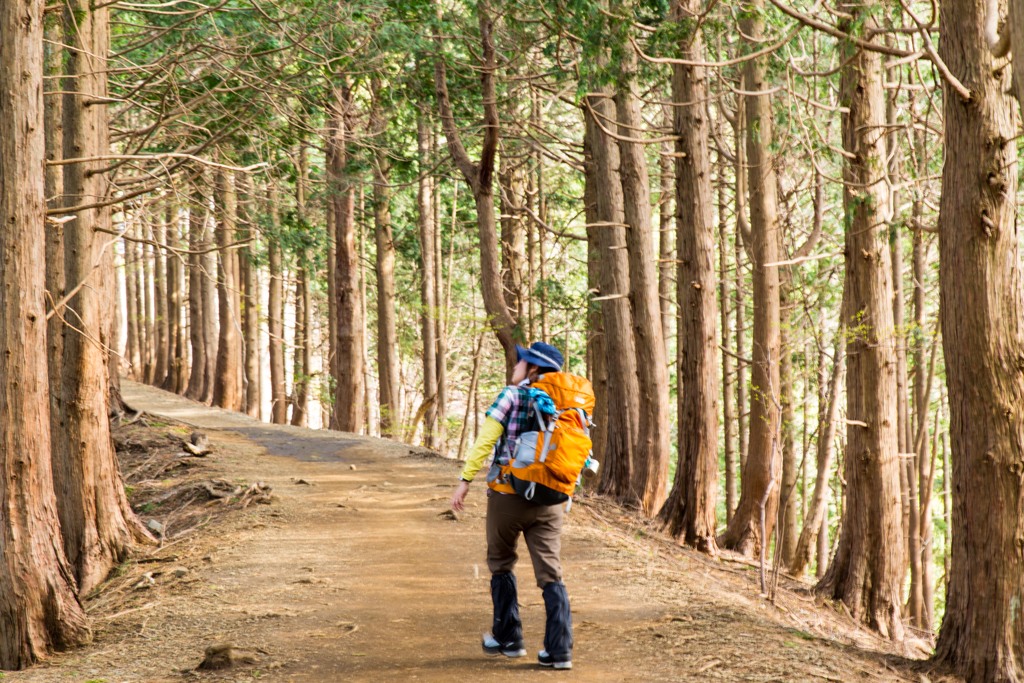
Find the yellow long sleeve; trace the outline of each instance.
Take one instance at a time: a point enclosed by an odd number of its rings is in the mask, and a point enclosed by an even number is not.
[[[504,426],[494,418],[487,416],[482,426],[477,439],[467,454],[465,465],[462,471],[461,478],[466,481],[472,481],[487,459],[492,453],[496,444],[504,432]]]

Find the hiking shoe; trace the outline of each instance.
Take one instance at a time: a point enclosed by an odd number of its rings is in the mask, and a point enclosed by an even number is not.
[[[516,658],[526,656],[527,652],[522,641],[514,641],[506,643],[501,643],[494,638],[490,632],[483,635],[482,644],[483,651],[489,655],[496,655],[500,654],[512,658]]]
[[[548,654],[546,650],[541,650],[538,654],[538,662],[541,666],[564,670],[572,669],[572,663],[571,658],[557,660]]]

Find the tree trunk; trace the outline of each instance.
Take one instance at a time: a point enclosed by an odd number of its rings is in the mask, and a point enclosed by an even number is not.
[[[604,332],[604,361],[607,374],[607,414],[606,419],[603,470],[599,491],[621,501],[638,499],[629,489],[633,479],[631,454],[639,421],[639,387],[636,370],[637,356],[628,296],[630,283],[624,231],[622,184],[619,178],[619,148],[597,121],[614,121],[614,105],[609,95],[591,95],[586,101],[585,128],[594,167],[594,180],[598,220],[589,224],[597,251],[593,258],[599,266],[598,289]]]
[[[482,296],[489,323],[505,353],[506,363],[506,378],[511,377],[511,371],[517,360],[516,343],[522,340],[517,321],[510,314],[502,287],[494,209],[493,182],[494,165],[499,135],[499,122],[495,78],[497,63],[493,38],[493,22],[488,1],[482,0],[476,4],[482,44],[481,57],[483,61],[480,78],[484,112],[484,133],[479,161],[475,163],[469,158],[457,129],[449,97],[444,59],[437,59],[435,71],[435,86],[440,115],[450,155],[472,190],[477,212],[481,266],[480,275]],[[442,38],[435,34],[435,41],[440,45]]]
[[[847,455],[845,459],[846,503],[836,557],[815,590],[844,603],[853,615],[886,637],[899,641],[904,635],[901,588],[905,570],[900,510],[900,462],[897,437],[897,387],[892,272],[886,226],[890,206],[886,174],[885,109],[880,53],[846,45],[843,49],[844,65],[840,86],[840,104],[850,109],[842,117],[843,146],[848,154],[844,168],[844,205],[846,216],[846,278],[844,316],[848,330],[847,339]],[[877,41],[876,6],[872,0],[845,4],[841,8],[851,15],[844,30],[863,30],[869,41]]]
[[[433,186],[428,172],[431,162],[430,126],[426,116],[421,113],[417,118],[417,135],[419,166],[417,205],[420,248],[421,340],[422,345],[423,391],[424,401],[429,402],[424,419],[423,446],[429,449],[436,449],[437,412],[435,407],[437,391],[436,324],[438,308],[434,280],[436,273],[435,259],[436,253],[434,242],[435,235],[433,201]]]
[[[154,386],[163,386],[168,374],[170,337],[169,329],[167,259],[166,248],[168,227],[167,223],[170,212],[169,206],[165,214],[154,219],[151,237],[154,243],[154,273],[155,343],[154,374],[150,383]]]
[[[126,350],[125,355],[128,366],[128,376],[136,378],[141,361],[139,323],[139,319],[136,312],[136,303],[139,297],[136,260],[134,244],[130,239],[133,226],[129,222],[126,235],[122,242],[124,253],[125,288],[126,304],[125,308],[127,316],[126,325],[127,329]],[[62,324],[61,320],[55,315],[57,323]],[[51,343],[51,356],[55,351]],[[47,261],[49,265],[51,259],[48,253]],[[63,278],[63,268],[61,263],[61,278]],[[63,229],[59,233],[63,241]],[[63,255],[62,251],[59,257],[62,261]]]
[[[606,342],[601,303],[589,300],[587,315],[587,374],[593,386],[595,395],[595,406],[592,417],[593,425],[591,435],[594,457],[603,464],[599,472],[599,487],[603,486],[611,469],[606,455],[608,410],[608,375],[605,346]],[[596,130],[594,126],[585,128],[584,139],[584,208],[587,227],[587,292],[600,292],[601,262],[601,231],[605,229],[597,226],[600,220],[600,178],[592,148]],[[542,299],[542,319],[544,309]]]
[[[181,291],[183,287],[179,272],[180,257],[174,250],[179,248],[179,223],[177,209],[171,205],[167,205],[165,243],[167,244],[166,271],[167,282],[166,286],[168,345],[167,375],[161,387],[175,393],[181,393],[180,376],[185,359],[183,355],[183,349],[180,345],[182,296]]]
[[[237,224],[237,205],[233,172],[219,169],[216,174],[216,187],[217,226],[215,231],[218,249],[218,276],[217,280],[219,331],[218,351],[216,357],[212,405],[234,411],[241,411],[243,398],[240,380],[241,342],[239,331],[239,313],[234,285],[238,280],[236,268],[237,263],[233,250],[228,246],[233,243]]]
[[[922,611],[920,627],[927,631],[932,631],[934,626],[933,526],[930,505],[934,475],[935,447],[928,455],[927,448],[928,439],[926,432],[917,451],[919,487],[921,500],[920,513]],[[914,231],[913,242],[913,264],[915,339],[913,354],[914,358],[914,406],[916,433],[926,430],[930,402],[924,355],[925,296],[926,258],[923,232],[919,229]],[[918,178],[927,173],[926,167],[924,131],[914,131],[914,141],[917,152],[917,166]],[[913,203],[913,216],[919,225],[923,214],[923,201],[918,193]]]
[[[286,424],[288,403],[286,390],[284,340],[284,287],[282,269],[282,251],[278,241],[280,232],[277,189],[276,184],[271,180],[268,190],[268,204],[267,209],[270,215],[272,234],[268,242],[269,259],[268,306],[268,328],[271,386],[271,422],[275,424]]]
[[[377,311],[377,352],[380,413],[380,430],[382,437],[397,438],[400,434],[400,388],[396,309],[395,266],[396,254],[392,231],[391,215],[390,160],[383,145],[377,145],[374,157],[374,168],[373,202],[376,245]],[[383,137],[387,130],[387,123],[382,114],[383,103],[375,101],[371,114],[371,128],[376,135]],[[376,101],[380,99],[380,80],[373,79],[373,93]]]
[[[335,87],[331,116],[328,164],[327,173],[336,224],[337,345],[336,386],[332,427],[341,431],[358,432],[364,423],[364,400],[363,337],[364,317],[360,296],[358,254],[355,242],[354,187],[348,175],[348,141],[351,134],[353,118],[351,92],[343,78],[341,83]]]
[[[447,331],[447,312],[450,306],[450,296],[446,300],[444,286],[443,237],[440,194],[435,184],[434,200],[435,204],[435,265],[436,273],[434,278],[435,298],[437,305],[435,351],[437,386],[436,418],[437,424],[436,434],[437,450],[447,456],[447,437],[446,428],[448,395],[447,376],[447,358],[448,352]]]
[[[716,554],[716,510],[718,486],[718,395],[716,271],[714,263],[715,239],[710,158],[708,143],[709,128],[704,104],[706,97],[706,73],[704,67],[675,65],[673,69],[674,133],[677,137],[675,153],[677,240],[679,259],[677,274],[679,381],[678,412],[679,452],[674,487],[659,517],[667,522],[671,535],[703,552]],[[705,59],[701,33],[697,31],[680,42],[680,54],[683,59],[698,61]],[[674,21],[693,21],[703,10],[701,0],[676,0],[673,7]]]
[[[311,300],[307,266],[301,263],[296,270],[294,319],[295,319],[293,351],[293,393],[291,425],[304,427],[308,425],[309,399],[309,385],[312,372],[311,367],[311,347],[309,334],[311,327]]]
[[[788,324],[790,320],[789,289],[790,278],[786,276],[780,288],[780,306],[781,314],[788,323],[780,328],[780,389],[782,444],[782,471],[777,540],[776,538],[777,551],[781,564],[787,567],[791,565],[798,534],[797,505],[797,463],[795,447],[795,435],[793,398],[793,375],[792,352],[788,330]]]
[[[743,96],[738,96],[735,117],[734,135],[735,139],[735,212],[736,232],[734,242],[735,270],[735,327],[737,366],[736,395],[739,469],[742,483],[742,474],[746,467],[749,445],[748,412],[748,392],[747,371],[749,363],[745,361],[746,307],[745,291],[747,286],[743,271],[743,258],[747,251],[745,247],[750,240],[750,230],[747,218],[747,175],[749,171],[746,159],[746,116]]]
[[[201,288],[201,296],[203,312],[202,318],[206,365],[205,371],[204,390],[200,400],[206,403],[212,403],[215,384],[217,358],[219,354],[219,329],[220,325],[217,281],[218,275],[218,258],[214,248],[216,244],[216,209],[212,221],[209,216],[204,215],[203,242],[203,253],[200,258],[203,274]],[[216,202],[216,181],[212,186]]]
[[[667,350],[672,335],[674,318],[673,301],[674,278],[676,269],[675,232],[673,224],[675,179],[671,143],[665,143],[660,147],[659,160],[659,295],[661,311],[662,336]],[[671,108],[666,108],[664,125],[665,129],[671,129],[672,122]]]
[[[146,282],[144,265],[145,261],[145,251],[144,244],[131,242],[129,244],[135,266],[134,271],[136,298],[134,302],[135,316],[138,327],[138,338],[139,362],[133,374],[134,379],[141,382],[145,380],[145,368],[148,356],[148,335],[145,303],[146,299],[145,292]],[[131,231],[135,237],[142,237],[141,223],[136,215]]]
[[[154,291],[155,287],[153,276],[156,249],[150,244],[140,244],[139,248],[143,265],[142,276],[142,289],[144,302],[146,337],[145,352],[144,383],[153,384],[155,376],[156,346],[156,312],[154,302]],[[139,226],[140,237],[152,239],[152,227],[148,222],[149,218],[147,216]]]
[[[83,595],[95,588],[127,555],[134,541],[146,538],[128,503],[118,467],[108,420],[110,380],[107,349],[110,344],[106,288],[110,283],[100,265],[106,236],[98,230],[110,230],[109,208],[89,208],[74,213],[75,219],[65,225],[65,272],[68,283],[85,283],[68,303],[68,314],[76,326],[66,331],[63,364],[62,398],[68,449],[54,465],[54,483],[60,503],[59,512],[66,554]],[[85,0],[74,0],[65,7],[64,26],[67,48],[63,109],[65,158],[93,158],[107,153],[109,142],[105,109],[88,103],[106,98],[106,56],[109,45],[108,9],[93,10]],[[107,175],[99,170],[106,162],[94,161],[66,165],[64,175],[65,200],[68,206],[87,205],[108,196]]]
[[[189,256],[189,287],[188,300],[190,325],[189,329],[192,363],[188,385],[185,396],[194,400],[201,400],[206,392],[207,374],[207,356],[208,350],[205,343],[204,328],[205,324],[202,293],[203,289],[203,279],[211,275],[203,271],[200,252],[207,241],[207,213],[200,194],[196,191],[189,214],[189,248],[191,252]]]
[[[240,193],[239,210],[239,226],[238,237],[244,244],[239,251],[239,257],[242,306],[242,330],[244,354],[245,413],[259,420],[261,405],[259,329],[258,268],[255,260],[257,231],[255,226],[253,206],[254,196],[252,181],[248,175],[243,175],[239,180]]]
[[[799,536],[795,544],[791,562],[787,565],[791,574],[798,577],[802,576],[810,562],[812,553],[823,531],[827,541],[827,508],[829,493],[829,483],[835,446],[835,438],[839,413],[840,390],[845,362],[843,343],[845,328],[841,327],[836,339],[833,368],[825,396],[827,402],[819,402],[820,408],[816,449],[817,472],[812,499]]]
[[[648,515],[656,515],[665,500],[670,451],[670,411],[668,365],[662,331],[657,269],[652,235],[649,179],[643,144],[633,141],[643,124],[639,98],[635,90],[636,52],[627,49],[623,61],[623,83],[616,94],[617,119],[619,124],[620,178],[623,188],[625,233],[628,257],[629,287],[638,379],[638,426],[633,441],[630,495],[624,502],[636,505]],[[717,397],[701,398],[686,403],[690,406],[699,405],[693,426],[711,427],[704,414],[711,405],[716,410],[712,430],[695,439],[714,438],[715,464],[709,481],[717,481]],[[705,316],[714,309],[713,275],[709,275],[710,288],[706,293],[711,305],[697,303],[699,324],[706,325]],[[707,204],[707,219],[711,220],[710,185],[701,187],[707,194],[682,198]],[[707,125],[701,112],[691,116],[691,122],[702,124],[706,139]],[[701,225],[695,248],[703,250],[705,225]],[[717,383],[717,361],[697,361],[713,369]],[[700,338],[713,345],[714,332],[710,338],[702,336],[707,328],[701,327]],[[706,159],[695,173],[709,172]],[[704,263],[694,266],[697,274],[704,276]],[[706,452],[702,449],[690,455],[700,459]],[[694,467],[704,468],[703,459],[694,461]],[[699,534],[705,531],[702,519],[697,525]],[[713,258],[713,239],[706,257]],[[713,532],[714,495],[711,504]],[[697,483],[702,488],[708,484],[702,480]],[[705,256],[692,254],[694,261]],[[707,542],[702,539],[697,543],[703,547]],[[714,315],[709,325],[714,329]],[[692,145],[702,144],[698,138]],[[704,490],[697,496],[703,498]]]
[[[740,498],[736,512],[718,544],[746,555],[753,555],[771,538],[777,516],[781,473],[780,415],[778,410],[780,342],[779,268],[765,266],[779,260],[779,233],[776,190],[777,182],[771,153],[773,118],[770,96],[745,96],[747,168],[750,194],[751,252],[753,271],[754,320],[750,412],[749,454],[742,474]],[[763,39],[763,0],[745,2],[741,31],[756,47]],[[743,67],[743,88],[747,93],[765,90],[766,66],[764,58],[748,60]],[[765,521],[763,532],[759,521],[763,512]]]
[[[1024,679],[1024,635],[1021,596],[1024,591],[1024,562],[1020,541],[1024,533],[1022,466],[1024,459],[1024,432],[1021,428],[1020,408],[1024,403],[1024,382],[1019,363],[1024,354],[1024,297],[1022,290],[1015,201],[1018,179],[1016,141],[1020,124],[1010,98],[1003,93],[1006,70],[995,71],[982,31],[987,3],[982,0],[951,0],[940,5],[942,31],[938,50],[952,74],[968,87],[972,96],[967,103],[947,84],[943,100],[944,142],[947,159],[956,161],[944,165],[939,217],[940,313],[948,392],[953,489],[951,564],[946,613],[938,639],[935,658],[969,680],[995,682]],[[1020,14],[1010,22],[1020,36]],[[1013,54],[1019,64],[1022,51]]]
[[[0,485],[0,533],[4,537],[0,552],[0,669],[21,669],[45,658],[50,651],[67,649],[88,641],[90,636],[86,615],[77,599],[72,570],[64,558],[50,464],[50,405],[47,376],[46,270],[41,267],[47,252],[43,166],[45,153],[43,91],[43,4],[38,1],[0,4],[0,93],[0,164],[0,212],[5,217],[0,227],[0,254],[4,254],[0,277],[0,327],[5,353],[0,354],[0,471],[7,473]]]
[[[733,403],[734,381],[733,357],[728,350],[730,333],[729,322],[729,308],[730,290],[728,274],[728,255],[726,188],[724,180],[725,163],[720,163],[718,182],[719,212],[719,289],[722,361],[722,401],[723,411],[726,511],[726,523],[730,522],[737,500],[737,412],[742,412],[742,403],[737,411],[737,404]]]

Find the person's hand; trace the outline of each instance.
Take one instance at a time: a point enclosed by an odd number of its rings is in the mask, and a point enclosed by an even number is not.
[[[464,507],[464,501],[469,489],[469,482],[462,480],[461,479],[452,496],[450,503],[452,510],[459,512],[463,511]]]

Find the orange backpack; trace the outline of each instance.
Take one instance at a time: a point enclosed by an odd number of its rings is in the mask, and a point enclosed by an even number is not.
[[[530,409],[538,419],[539,431],[521,434],[508,465],[501,467],[503,477],[519,495],[536,503],[550,505],[567,501],[574,492],[578,480],[592,449],[592,442],[589,435],[590,415],[594,408],[595,398],[591,383],[586,378],[561,372],[543,374],[530,388],[543,391],[551,398],[555,409],[553,414],[545,414],[535,400],[531,400]]]

